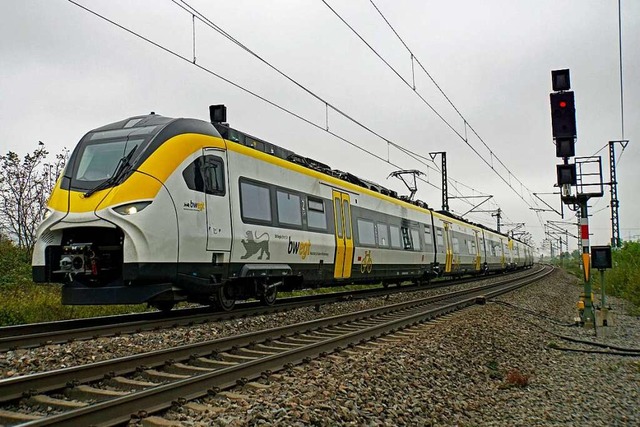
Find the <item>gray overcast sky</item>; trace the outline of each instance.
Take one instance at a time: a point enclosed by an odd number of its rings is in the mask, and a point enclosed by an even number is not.
[[[593,155],[610,140],[621,139],[617,0],[567,0],[407,1],[373,0],[420,61],[494,153],[513,172],[513,178],[493,159],[494,167],[532,204],[531,197],[515,178],[534,193],[554,192],[556,157],[551,135],[549,98],[551,69],[571,68],[572,88],[576,93],[579,156]],[[152,111],[168,116],[208,119],[208,104],[226,103],[230,125],[251,134],[404,193],[403,183],[387,177],[395,168],[307,124],[101,20],[65,0],[0,0],[0,151],[31,152],[42,139],[53,154],[65,147],[72,149],[85,132],[101,125]],[[539,218],[502,180],[319,0],[223,1],[188,0],[191,5],[258,54],[327,101],[395,143],[426,157],[433,151],[447,151],[449,177],[461,183],[449,188],[452,195],[492,194],[494,198],[482,208],[504,210],[504,222],[525,222],[537,245],[543,240],[541,220],[561,220],[556,214],[543,213]],[[324,127],[325,106],[201,23],[196,21],[196,62]],[[631,141],[620,161],[618,173],[622,238],[640,235],[640,174],[637,162],[640,157],[640,1],[622,0],[625,118],[625,138]],[[192,58],[192,17],[169,0],[77,0],[84,5],[186,57]],[[407,81],[412,79],[410,55],[368,1],[327,0]],[[417,168],[427,173],[428,181],[439,186],[439,174],[330,111],[329,129],[405,169]],[[466,134],[463,122],[437,91],[428,77],[416,68],[416,90],[462,135]],[[610,235],[608,187],[605,198],[592,200],[592,244],[608,244]],[[421,181],[417,197],[439,209],[441,197],[437,189]],[[491,154],[468,129],[469,143],[491,163]],[[491,213],[471,213],[468,218],[495,226]],[[457,198],[449,203],[454,211],[462,214],[471,207]],[[560,208],[559,196],[543,196],[553,207]],[[608,178],[608,152],[603,149],[603,170]],[[566,208],[566,221],[575,221]],[[569,250],[578,247],[572,238]]]

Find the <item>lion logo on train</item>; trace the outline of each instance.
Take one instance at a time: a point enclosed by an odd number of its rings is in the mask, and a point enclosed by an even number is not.
[[[253,231],[246,231],[246,239],[241,240],[246,252],[240,259],[247,259],[259,253],[257,259],[262,259],[265,254],[268,261],[270,259],[269,242],[269,234],[265,232],[259,236],[255,235]]]

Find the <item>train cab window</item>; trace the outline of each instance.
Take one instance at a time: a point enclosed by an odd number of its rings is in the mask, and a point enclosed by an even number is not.
[[[243,220],[262,222],[266,222],[270,223],[272,221],[270,191],[267,186],[257,184],[249,182],[242,181],[240,182],[241,204],[241,212]]]
[[[194,160],[182,173],[183,177],[188,188],[195,191],[216,195],[225,195],[224,170],[224,164],[221,158],[216,156],[208,155],[206,156],[201,156]]]
[[[421,244],[419,236],[419,230],[412,228],[410,230],[411,238],[413,245],[413,249],[419,251],[421,250]]]
[[[402,247],[402,241],[400,235],[400,228],[396,226],[392,225],[391,224],[389,228],[390,230],[390,240],[391,246],[392,248],[401,249]]]
[[[389,228],[387,224],[383,223],[376,223],[377,230],[378,234],[378,246],[383,247],[389,247]]]
[[[409,233],[409,229],[406,227],[401,227],[402,238],[403,244],[403,249],[408,250],[412,250],[413,247],[411,239],[411,235]]]
[[[222,196],[225,195],[224,168],[223,160],[219,157],[210,155],[206,155],[204,158],[204,167],[203,171],[204,179],[204,192],[208,194],[218,195]]]
[[[280,190],[276,190],[276,194],[278,221],[281,224],[294,226],[298,227],[302,227],[301,200],[299,195]]]
[[[327,229],[327,217],[326,217],[324,201],[321,199],[316,199],[308,196],[307,200],[307,204],[308,208],[307,213],[307,223],[309,228],[325,230]]]
[[[373,221],[358,218],[356,222],[357,226],[359,244],[363,245],[370,246],[375,246],[376,244],[374,225]]]

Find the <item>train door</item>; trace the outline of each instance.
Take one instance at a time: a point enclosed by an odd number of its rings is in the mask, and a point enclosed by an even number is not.
[[[505,244],[502,238],[500,240],[500,248],[501,254],[500,252],[501,258],[501,266],[503,269],[505,268],[506,258]]]
[[[447,222],[443,222],[444,226],[444,230],[445,252],[446,256],[445,257],[445,273],[450,273],[452,270],[453,259],[453,255],[451,229],[451,224]]]
[[[332,195],[334,208],[335,233],[336,245],[334,267],[334,278],[349,278],[351,274],[354,250],[350,205],[350,198],[348,194],[333,189]]]
[[[475,270],[480,272],[481,268],[481,254],[480,239],[478,230],[474,230],[475,253]]]
[[[230,252],[232,239],[231,218],[229,195],[229,189],[227,183],[226,160],[226,151],[212,148],[203,148],[204,160],[202,175],[205,182],[205,202],[207,222],[207,251]]]

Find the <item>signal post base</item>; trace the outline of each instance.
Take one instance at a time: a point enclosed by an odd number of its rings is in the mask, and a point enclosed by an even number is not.
[[[597,309],[595,313],[597,327],[605,327],[610,326],[608,327],[614,326],[614,315],[613,311],[607,308]]]

